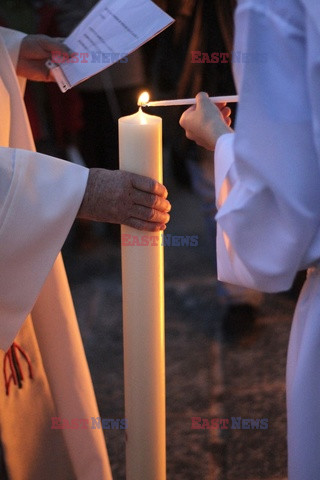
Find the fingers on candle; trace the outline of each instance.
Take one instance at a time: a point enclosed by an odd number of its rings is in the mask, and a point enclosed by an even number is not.
[[[150,208],[140,205],[134,205],[131,210],[130,212],[130,216],[139,219],[149,222],[157,223],[160,224],[164,224],[168,223],[170,219],[170,215],[166,212],[162,212],[154,208]]]
[[[168,194],[166,187],[155,180],[151,178],[139,175],[132,174],[132,182],[133,186],[139,190],[146,192],[152,193],[158,195],[162,197],[167,198]]]
[[[140,219],[134,218],[130,218],[124,223],[129,226],[137,229],[140,230],[153,232],[162,231],[166,229],[166,225],[164,223],[162,224],[155,223],[144,221]]]
[[[132,199],[135,204],[144,206],[157,209],[157,210],[165,212],[169,212],[171,210],[171,206],[170,202],[166,199],[155,194],[146,193],[139,190],[135,190]]]

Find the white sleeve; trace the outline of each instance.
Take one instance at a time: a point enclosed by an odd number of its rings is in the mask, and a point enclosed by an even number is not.
[[[1,37],[4,42],[14,68],[16,70],[17,65],[20,48],[21,43],[22,39],[27,35],[21,32],[9,29],[4,27],[0,27],[0,33]],[[26,86],[26,78],[17,76],[18,82],[22,96],[24,94]]]
[[[0,347],[8,344],[8,335],[13,338],[30,312],[73,223],[84,195],[88,176],[88,169],[62,160],[29,151],[9,148],[0,148],[0,273],[0,320],[4,327],[0,329]]]
[[[251,1],[242,1],[238,6],[236,16],[236,37],[235,50],[248,54],[246,63],[235,65],[240,100],[234,138],[230,135],[222,136],[218,143],[215,156],[216,168],[216,191],[218,208],[217,221],[218,276],[220,280],[270,292],[285,290],[290,287],[297,271],[320,261],[320,205],[319,140],[315,141],[315,125],[319,125],[319,93],[316,99],[316,107],[312,108],[310,101],[310,83],[307,78],[308,72],[313,71],[314,85],[319,92],[320,74],[320,48],[315,49],[320,40],[314,31],[314,52],[307,52],[304,31],[299,25],[300,17],[296,22]]]
[[[0,34],[3,39],[9,54],[12,62],[16,69],[20,46],[22,40],[26,35],[27,34],[21,32],[9,29],[4,27],[0,27]]]

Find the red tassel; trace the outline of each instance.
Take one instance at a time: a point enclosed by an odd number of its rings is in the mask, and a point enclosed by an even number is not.
[[[9,395],[11,381],[13,381],[14,385],[18,385],[18,388],[22,388],[22,380],[24,380],[23,372],[21,366],[17,353],[24,359],[28,366],[29,376],[30,379],[34,379],[33,374],[31,362],[29,357],[22,347],[15,342],[14,341],[12,345],[6,353],[4,357],[3,366],[3,371],[6,391],[6,395]],[[7,376],[7,364],[9,361],[10,374],[11,375]]]

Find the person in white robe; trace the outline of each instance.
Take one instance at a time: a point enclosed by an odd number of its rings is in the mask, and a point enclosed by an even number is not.
[[[110,480],[112,476],[102,428],[90,428],[92,417],[97,419],[99,414],[60,251],[76,216],[94,220],[128,224],[140,229],[153,231],[165,228],[164,224],[169,220],[166,188],[154,180],[125,172],[86,168],[48,156],[36,153],[22,96],[24,80],[15,73],[37,80],[48,80],[44,62],[51,54],[51,50],[62,50],[66,48],[56,40],[43,36],[30,36],[0,27],[0,102],[1,108],[0,131],[0,350],[1,371],[0,414],[0,477],[12,480]],[[62,429],[57,427],[63,420],[86,419],[78,428]]]
[[[215,150],[215,173],[218,229],[217,238],[218,271],[220,280],[270,292],[289,290],[297,271],[308,268],[308,274],[297,305],[290,336],[287,365],[288,467],[289,480],[318,480],[320,476],[320,243],[320,3],[316,0],[284,0],[280,2],[265,0],[239,0],[235,16],[236,26],[235,51],[246,55],[246,60],[233,64],[240,101],[234,134],[230,132],[227,119],[230,112],[226,104],[214,107],[204,93],[198,94],[196,107],[191,107],[179,119],[188,137],[210,150]]]

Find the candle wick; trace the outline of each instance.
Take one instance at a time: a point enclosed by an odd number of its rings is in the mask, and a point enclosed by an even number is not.
[[[138,101],[138,106],[142,107],[146,106],[149,101],[150,97],[148,93],[149,92],[144,92],[139,96]]]

